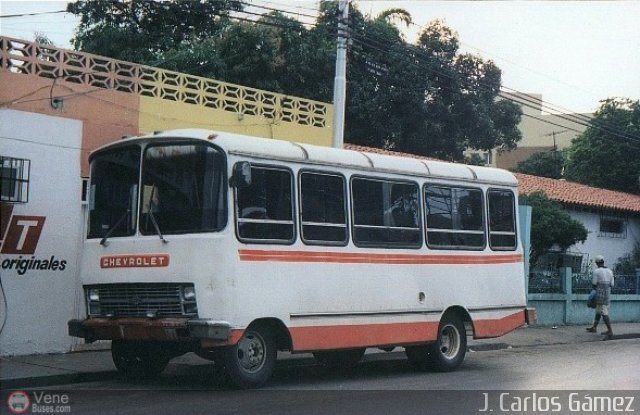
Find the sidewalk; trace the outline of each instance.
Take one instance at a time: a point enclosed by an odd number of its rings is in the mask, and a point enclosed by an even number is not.
[[[111,359],[110,350],[101,350],[60,354],[17,356],[0,358],[0,389],[10,389],[48,386],[71,383],[111,380],[118,376]],[[545,327],[534,326],[521,328],[500,338],[480,340],[469,340],[468,347],[471,351],[481,351],[563,344],[573,344],[598,341],[603,339],[602,335],[585,332],[585,326],[573,326]],[[167,369],[167,373],[174,373],[213,364],[190,353],[172,361]],[[613,340],[640,338],[640,323],[614,323],[615,336]],[[284,364],[313,364],[313,359],[310,354],[292,355],[288,353],[280,353],[278,359]],[[374,353],[368,353],[364,360],[375,358],[375,349],[369,349]]]

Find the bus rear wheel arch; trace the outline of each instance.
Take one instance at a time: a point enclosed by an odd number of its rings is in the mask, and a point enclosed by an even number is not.
[[[448,372],[457,369],[462,363],[466,354],[467,346],[467,339],[463,316],[458,312],[447,312],[442,318],[439,324],[437,337],[435,342],[426,345],[408,346],[405,350],[410,363],[419,370],[432,370],[440,372]]]

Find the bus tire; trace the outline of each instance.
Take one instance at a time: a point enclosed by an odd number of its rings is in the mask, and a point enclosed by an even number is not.
[[[335,369],[348,369],[356,366],[362,358],[365,352],[366,348],[361,348],[357,349],[341,350],[316,352],[313,353],[315,360],[322,365]]]
[[[446,314],[442,319],[439,325],[437,341],[429,346],[429,355],[430,365],[435,371],[442,372],[447,372],[452,371],[459,367],[463,361],[466,354],[467,345],[466,332],[465,327],[461,319],[456,314]]]
[[[225,369],[232,385],[239,389],[244,389],[257,388],[265,384],[272,376],[275,366],[277,356],[276,343],[273,334],[262,326],[248,328],[236,345],[224,348],[220,350],[220,356]]]
[[[113,340],[111,348],[112,357],[114,364],[121,375],[126,379],[137,380],[156,377],[166,368],[171,358],[159,345],[149,342],[118,340]]]

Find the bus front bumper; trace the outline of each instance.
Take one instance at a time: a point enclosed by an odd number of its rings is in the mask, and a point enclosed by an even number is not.
[[[89,343],[99,340],[134,340],[157,341],[201,341],[208,344],[215,345],[233,344],[239,330],[234,330],[228,322],[204,319],[168,318],[151,319],[147,318],[90,318],[83,320],[72,319],[68,323],[68,331],[70,336],[83,338]]]

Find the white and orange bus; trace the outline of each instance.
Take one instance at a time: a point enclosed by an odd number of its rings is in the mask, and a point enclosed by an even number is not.
[[[117,370],[128,376],[160,374],[171,358],[192,350],[224,367],[235,387],[259,387],[273,375],[277,351],[312,352],[319,361],[329,365],[356,364],[367,348],[391,349],[403,346],[410,362],[420,369],[453,370],[465,359],[467,332],[475,338],[498,337],[524,324],[527,317],[522,245],[518,236],[517,182],[513,175],[504,170],[314,146],[188,128],[121,140],[92,152],[87,232],[81,268],[88,318],[69,322],[69,334],[89,340],[112,340],[112,354]]]

